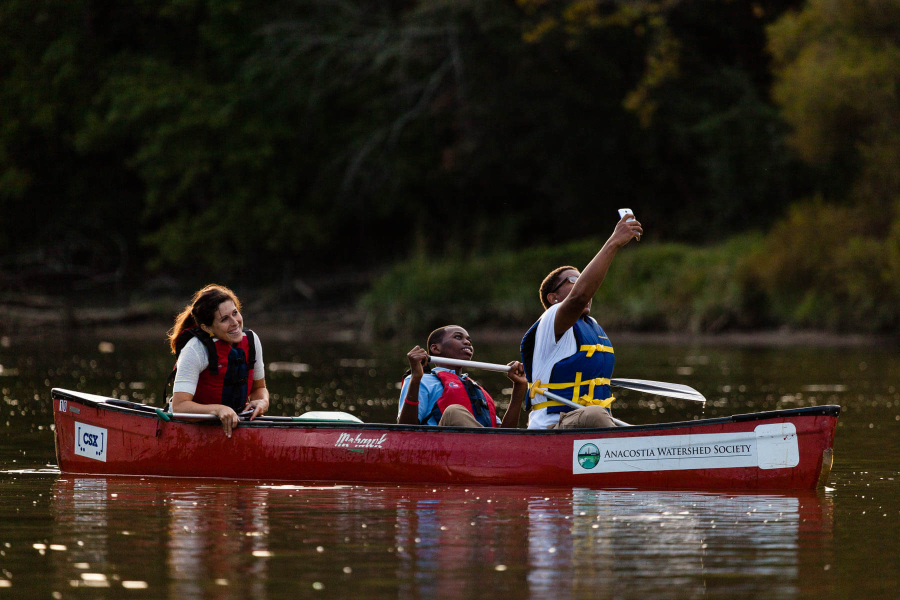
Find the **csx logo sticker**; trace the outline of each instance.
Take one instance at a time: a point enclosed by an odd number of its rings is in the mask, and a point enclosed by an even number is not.
[[[107,448],[108,434],[106,429],[76,422],[75,425],[75,454],[96,460],[106,462],[106,452]]]

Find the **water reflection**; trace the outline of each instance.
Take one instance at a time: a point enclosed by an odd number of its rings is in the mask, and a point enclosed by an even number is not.
[[[832,509],[830,499],[813,494],[798,496],[768,495],[731,495],[675,492],[647,492],[574,490],[571,499],[546,497],[529,502],[529,587],[533,598],[554,594],[579,597],[592,593],[596,597],[620,597],[638,584],[647,596],[668,596],[674,587],[687,597],[700,596],[724,584],[733,589],[766,590],[765,597],[794,597],[798,590],[802,545],[800,539],[801,521],[805,530],[814,529],[831,538]]]
[[[396,503],[396,541],[398,557],[396,572],[401,598],[476,597],[484,590],[485,580],[474,575],[478,571],[502,573],[514,566],[517,570],[509,584],[524,584],[522,568],[527,564],[527,529],[524,525],[522,508],[526,499],[522,489],[506,489],[443,487],[407,489],[397,501],[387,494],[383,500],[392,507]]]
[[[614,490],[471,487],[281,485],[132,478],[60,478],[54,483],[52,507],[54,526],[51,543],[67,545],[69,552],[54,552],[51,577],[54,590],[85,586],[133,587],[143,584],[149,597],[186,598],[292,598],[323,590],[331,596],[354,595],[409,598],[456,597],[495,597],[504,593],[533,598],[652,596],[755,595],[796,598],[805,571],[821,573],[823,556],[831,555],[832,500],[827,494],[749,495]]]
[[[173,363],[164,344],[148,343],[146,336],[96,338],[83,331],[70,340],[17,338],[0,347],[0,589],[0,597],[165,598],[180,594],[177,566],[195,558],[193,589],[207,598],[265,595],[269,600],[303,597],[415,598],[446,589],[476,597],[539,597],[552,588],[552,596],[689,597],[900,597],[900,520],[897,424],[900,420],[900,352],[893,348],[755,348],[617,345],[617,375],[689,384],[711,399],[704,408],[680,401],[617,392],[617,417],[636,423],[673,421],[816,404],[843,405],[835,446],[836,458],[827,496],[788,495],[771,497],[524,489],[355,487],[341,488],[115,479],[83,479],[76,490],[74,477],[39,469],[55,461],[49,388],[61,387],[155,403]],[[399,379],[405,367],[406,345],[311,344],[274,339],[266,345],[268,358],[284,363],[267,374],[274,414],[296,414],[309,410],[348,410],[370,423],[396,420]],[[265,526],[255,526],[247,511],[229,512],[238,498],[253,498],[257,490],[266,490]],[[479,346],[480,360],[505,363],[516,355],[517,343]],[[504,374],[484,373],[477,377],[488,390],[507,386]],[[216,530],[206,511],[224,510],[226,531]],[[114,353],[99,352],[100,341],[114,342]],[[109,585],[107,589],[73,589],[71,581],[88,586]],[[188,505],[171,508],[169,503],[192,496]],[[189,514],[176,537],[174,531],[185,510]],[[147,585],[123,592],[126,582]],[[252,529],[238,529],[246,517]]]
[[[265,599],[266,558],[269,554],[266,545],[269,533],[266,507],[267,491],[258,489],[242,490],[229,489],[221,492],[214,489],[201,488],[194,490],[163,492],[169,515],[168,565],[169,597],[191,599],[204,597],[204,583],[212,579],[214,584],[225,588],[215,595],[220,598],[247,597]],[[245,582],[239,595],[235,592],[231,582],[239,580]],[[253,557],[242,561],[239,557]]]

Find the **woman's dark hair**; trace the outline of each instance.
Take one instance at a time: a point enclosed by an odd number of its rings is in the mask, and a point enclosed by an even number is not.
[[[210,326],[213,322],[217,310],[221,303],[229,300],[233,301],[237,310],[241,311],[241,305],[237,297],[232,290],[222,285],[210,284],[195,293],[190,304],[185,307],[182,312],[177,315],[174,326],[168,332],[168,337],[172,353],[176,354],[176,340],[184,330],[197,326],[203,325]]]
[[[572,270],[579,271],[576,267],[567,265],[565,266],[560,266],[549,273],[542,282],[539,289],[539,294],[541,302],[545,310],[550,306],[548,295],[557,288],[559,287],[560,281],[560,274],[567,270]]]

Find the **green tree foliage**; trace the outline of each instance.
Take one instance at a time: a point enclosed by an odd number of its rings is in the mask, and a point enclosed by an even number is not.
[[[800,11],[787,13],[768,29],[770,50],[776,61],[773,93],[792,128],[790,143],[821,175],[816,200],[795,205],[785,220],[778,223],[766,237],[763,249],[750,259],[750,280],[758,285],[776,321],[802,327],[880,331],[895,329],[900,322],[898,282],[900,278],[900,174],[900,114],[897,97],[900,80],[900,5],[890,0],[808,0]]]
[[[771,1],[737,2],[722,0],[687,2],[676,0],[612,3],[582,0],[553,3],[537,0],[517,0],[532,17],[525,38],[541,44],[552,44],[551,32],[563,30],[565,43],[575,51],[592,52],[591,37],[617,30],[628,32],[638,43],[631,53],[632,63],[618,63],[640,77],[620,99],[623,109],[637,117],[642,130],[629,133],[639,139],[640,155],[634,157],[643,169],[641,188],[633,204],[650,209],[650,214],[666,214],[667,236],[692,240],[715,240],[727,233],[768,226],[793,200],[811,190],[811,175],[784,145],[786,127],[776,108],[768,100],[770,80],[769,62],[765,52],[765,27],[796,2]]]
[[[437,261],[412,260],[396,264],[378,280],[362,301],[369,315],[368,323],[378,336],[399,333],[419,337],[448,322],[460,322],[472,327],[488,324],[527,326],[538,318],[543,310],[538,295],[540,283],[550,270],[562,264],[585,265],[603,243],[595,238],[554,246],[537,246],[517,252],[502,252],[469,260],[450,258]],[[682,244],[631,244],[620,252],[596,296],[592,313],[605,327],[630,330],[685,330],[699,333],[764,324],[768,315],[752,304],[756,299],[746,269],[745,258],[760,250],[761,236],[737,236],[716,246],[693,247]],[[457,290],[465,290],[465,298],[461,302]]]
[[[805,328],[870,332],[884,331],[896,327],[900,321],[900,296],[896,284],[900,271],[896,253],[886,252],[886,240],[871,235],[865,209],[827,204],[819,200],[792,207],[787,218],[777,224],[757,249],[747,259],[748,266],[744,272],[746,289],[756,290],[774,322]],[[898,248],[897,228],[888,242],[889,247]]]
[[[849,199],[867,203],[878,216],[876,222],[885,223],[884,215],[900,197],[900,95],[900,4],[893,0],[808,0],[801,11],[788,13],[769,28],[769,47],[776,61],[777,80],[773,88],[773,94],[793,128],[791,143],[808,162],[823,167],[823,172],[831,174],[837,197],[849,191]]]
[[[99,83],[75,140],[80,151],[88,154],[106,147],[128,148],[123,164],[142,181],[144,192],[141,231],[144,241],[157,250],[149,266],[173,266],[232,276],[255,259],[266,260],[274,251],[295,250],[317,236],[314,215],[291,209],[289,204],[302,190],[296,177],[298,154],[291,125],[269,110],[242,66],[252,51],[261,45],[254,33],[264,24],[267,13],[246,2],[198,1],[188,2],[150,2],[124,9],[135,21],[125,26],[117,20],[122,35],[137,33],[107,58],[103,80]]]
[[[10,261],[26,286],[30,276],[50,273],[111,273],[124,271],[130,253],[127,238],[136,231],[141,199],[137,181],[119,161],[121,148],[103,148],[88,156],[78,151],[75,141],[84,115],[92,103],[92,91],[99,81],[98,65],[109,41],[103,38],[89,4],[79,2],[11,0],[0,4],[0,215],[0,252]]]
[[[73,237],[58,262],[71,263],[80,255],[86,269],[121,272],[125,258],[132,274],[147,269],[233,280],[272,280],[292,264],[324,270],[348,264],[367,266],[418,253],[452,253],[468,256],[509,247],[583,239],[610,225],[619,206],[635,207],[654,238],[709,239],[771,222],[807,183],[782,143],[784,127],[767,100],[769,80],[763,31],[783,8],[783,2],[550,2],[486,0],[282,0],[260,4],[237,0],[67,0],[9,0],[0,7],[0,200],[4,213],[0,242],[7,256],[51,247],[66,235]]]

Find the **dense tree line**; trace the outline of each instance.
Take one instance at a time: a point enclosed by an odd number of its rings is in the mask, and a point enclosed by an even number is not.
[[[582,238],[610,230],[618,206],[635,207],[654,239],[705,242],[750,229],[765,231],[795,202],[819,193],[827,200],[878,197],[882,207],[893,210],[897,146],[896,65],[898,17],[891,2],[669,0],[638,2],[511,0],[282,0],[260,3],[237,0],[3,0],[0,9],[0,245],[6,272],[74,271],[130,278],[158,271],[182,275],[199,265],[208,277],[266,281],[293,273],[371,266],[425,253],[462,256]],[[836,64],[863,64],[865,73],[839,80],[846,95],[873,92],[864,103],[845,102],[814,85],[816,73],[830,66],[823,53]],[[866,73],[877,80],[871,88],[856,86]],[[840,33],[842,26],[858,33],[858,43]]]

